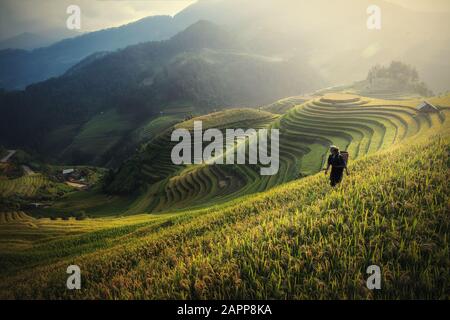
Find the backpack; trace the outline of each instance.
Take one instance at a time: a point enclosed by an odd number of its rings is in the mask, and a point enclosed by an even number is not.
[[[349,154],[347,151],[341,151],[340,154],[344,160],[344,161],[346,165],[348,164]]]

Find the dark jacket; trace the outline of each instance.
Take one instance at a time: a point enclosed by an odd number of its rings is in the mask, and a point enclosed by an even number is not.
[[[331,175],[342,175],[345,167],[346,166],[345,161],[342,155],[340,154],[335,155],[331,154],[328,158],[328,164],[332,166],[331,173]]]

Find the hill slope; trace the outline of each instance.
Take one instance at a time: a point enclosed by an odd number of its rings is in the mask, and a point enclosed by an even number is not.
[[[141,150],[126,162],[107,180],[105,189],[108,193],[127,195],[131,193],[138,194],[141,200],[138,206],[132,205],[126,213],[153,212],[187,208],[198,205],[223,202],[243,195],[264,191],[297,178],[314,174],[323,169],[329,145],[334,144],[349,152],[351,161],[362,158],[400,143],[413,136],[419,136],[431,128],[439,127],[445,119],[444,114],[419,113],[415,108],[421,100],[392,101],[335,93],[307,100],[285,99],[278,103],[291,105],[290,110],[278,118],[266,112],[247,109],[233,109],[196,118],[176,126],[191,125],[193,121],[204,121],[204,131],[211,125],[218,128],[278,128],[280,132],[280,167],[278,173],[272,176],[260,176],[259,166],[249,165],[192,165],[187,167],[173,165],[170,158],[171,149],[176,144],[170,141],[170,135],[174,126],[144,145]],[[85,207],[92,215],[105,204],[96,201],[97,209]],[[63,203],[57,206],[62,209],[67,205]],[[90,203],[88,196],[84,203]]]
[[[367,30],[366,25],[368,17],[367,8],[375,3],[369,0],[342,0],[338,1],[320,0],[313,1],[305,0],[267,0],[263,2],[258,0],[201,0],[179,13],[176,19],[195,22],[200,19],[207,19],[216,23],[229,26],[254,48],[267,54],[294,55],[305,61],[311,61],[324,79],[331,84],[349,83],[363,78],[370,67],[377,64],[385,64],[394,58],[416,66],[425,81],[434,92],[447,91],[450,85],[450,64],[445,57],[450,55],[449,36],[441,31],[450,29],[449,12],[434,12],[416,11],[395,4],[391,1],[377,1],[376,5],[380,7],[383,16],[381,30]]]
[[[214,109],[232,106],[264,104],[302,90],[315,89],[321,81],[306,64],[283,59],[273,59],[248,53],[240,42],[229,32],[209,22],[200,21],[168,40],[141,44],[111,54],[98,54],[88,58],[69,70],[64,76],[30,86],[25,91],[0,93],[0,143],[15,146],[25,146],[57,160],[73,163],[93,163],[99,165],[105,165],[105,153],[113,154],[118,139],[105,140],[103,145],[112,147],[100,154],[80,150],[78,141],[85,135],[83,131],[90,121],[101,119],[103,114],[118,113],[123,123],[117,126],[123,129],[119,136],[128,140],[127,135],[162,112],[172,113],[179,109],[189,109],[188,112],[205,113]],[[102,123],[99,127],[105,127],[109,123]],[[272,74],[269,79],[264,74]],[[118,137],[117,132],[110,137]],[[115,117],[106,117],[106,121]],[[77,161],[77,153],[81,160]],[[60,152],[66,147],[66,152]]]
[[[170,215],[155,222],[155,215],[148,215],[147,220],[137,215],[135,224],[130,219],[121,226],[83,234],[47,243],[35,243],[32,250],[27,249],[1,253],[1,266],[0,297],[5,298],[163,298],[262,299],[347,298],[376,299],[449,298],[449,230],[448,210],[450,127],[447,121],[387,149],[353,162],[350,167],[352,173],[339,188],[331,189],[323,176],[319,174],[283,185],[261,194],[242,198],[224,205]],[[76,292],[66,291],[66,267],[71,264],[80,265],[83,277],[83,289]],[[383,291],[369,291],[365,285],[365,270],[371,263],[381,266]],[[8,241],[5,231],[8,221],[0,225],[4,241]]]
[[[0,50],[9,49],[21,49],[28,50],[41,47],[50,45],[52,42],[56,42],[52,38],[28,32],[25,32],[20,34],[0,41]]]
[[[255,51],[268,55],[294,56],[303,61],[312,61],[323,77],[330,83],[348,83],[362,78],[368,68],[378,63],[385,63],[394,57],[403,61],[416,65],[426,81],[434,91],[447,90],[450,83],[450,66],[446,58],[449,54],[448,35],[441,31],[449,29],[449,13],[429,12],[416,12],[386,1],[378,1],[384,17],[382,30],[373,31],[365,29],[367,17],[366,10],[373,3],[369,0],[343,0],[339,2],[298,0],[267,0],[263,2],[256,0],[201,0],[193,4],[173,17],[149,17],[128,25],[91,33],[78,37],[65,40],[48,47],[31,51],[17,50],[0,51],[0,87],[9,89],[18,88],[62,74],[79,61],[96,52],[114,50],[146,41],[167,39],[195,22],[205,19],[232,29],[237,34]]]
[[[142,42],[164,40],[169,38],[187,26],[178,26],[172,21],[172,17],[168,16],[155,16],[142,19],[133,23],[119,27],[107,29],[89,33],[75,37],[62,40],[49,46],[36,49],[30,51],[24,50],[13,50],[9,49],[0,51],[0,88],[9,89],[22,89],[31,84],[46,80],[52,77],[60,76],[73,66],[86,57],[97,52],[112,51]]]

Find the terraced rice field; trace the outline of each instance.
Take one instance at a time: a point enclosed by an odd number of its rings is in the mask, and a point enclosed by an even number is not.
[[[122,214],[131,214],[125,217],[106,217],[77,221],[72,218],[65,220],[37,219],[19,211],[0,212],[0,298],[171,299],[412,299],[449,298],[449,241],[450,225],[448,220],[450,129],[447,109],[439,114],[417,113],[413,101],[396,102],[352,96],[330,95],[311,100],[296,106],[281,117],[261,119],[260,127],[280,128],[281,167],[277,176],[261,177],[257,166],[241,165],[193,165],[180,168],[152,185],[133,202],[122,202]],[[351,154],[350,176],[345,178],[345,183],[333,189],[322,174],[315,174],[321,169],[329,144],[336,144]],[[372,291],[365,286],[366,267],[372,264],[381,265],[383,278],[382,290]],[[66,267],[71,264],[78,264],[82,270],[83,288],[75,292],[66,289]],[[91,201],[110,201],[117,208],[116,198],[96,195]],[[85,202],[80,191],[72,201],[81,207]],[[306,173],[312,176],[284,183]],[[223,120],[210,118],[215,125]],[[161,142],[161,152],[168,148]],[[249,126],[259,122],[244,122]]]
[[[168,152],[153,168],[144,167],[149,179],[162,179],[151,174],[154,171],[171,177],[154,187],[143,197],[145,205],[140,208],[152,211],[164,211],[170,209],[202,206],[209,202],[223,202],[239,196],[262,191],[302,176],[315,174],[323,168],[329,146],[333,143],[349,153],[352,161],[385,149],[408,138],[421,133],[444,121],[443,114],[418,113],[413,106],[417,102],[403,103],[375,99],[346,94],[328,94],[293,107],[297,100],[293,98],[280,100],[279,105],[287,104],[291,108],[286,114],[270,123],[266,121],[260,123],[252,122],[253,127],[271,127],[280,129],[280,169],[278,174],[273,176],[259,176],[259,166],[239,165],[210,165],[192,166],[173,175]],[[163,155],[166,138],[159,145],[150,147],[148,152]],[[211,115],[195,119],[202,120],[211,128],[219,125]],[[241,123],[235,120],[232,127],[238,128]],[[189,127],[194,119],[182,125]],[[247,122],[244,127],[249,127]]]
[[[148,140],[152,139],[168,128],[174,125],[183,119],[183,114],[178,114],[176,115],[169,115],[161,116],[151,120],[151,121],[136,131],[138,141],[143,141],[146,139]]]
[[[46,177],[41,174],[34,174],[30,175],[25,175],[19,178],[14,179],[0,178],[0,197],[10,197],[14,195],[31,198],[37,193],[40,188],[47,186],[49,186],[50,182]]]
[[[291,97],[282,99],[273,103],[262,107],[261,109],[275,114],[283,114],[285,113],[297,105],[301,104],[306,101],[311,99],[309,98],[311,97],[298,96],[294,96],[296,97]]]
[[[352,161],[386,149],[395,144],[401,143],[405,139],[424,133],[429,129],[441,125],[446,117],[442,114],[418,113],[414,107],[419,101],[397,102],[367,98],[346,94],[329,94],[295,106],[279,119],[274,120],[270,127],[280,129],[280,168],[278,174],[271,176],[261,176],[258,172],[260,167],[247,165],[243,166],[198,166],[186,171],[178,172],[176,176],[170,179],[165,187],[163,196],[158,197],[159,201],[155,206],[147,208],[155,211],[178,208],[195,207],[210,202],[220,203],[244,195],[266,190],[299,177],[315,174],[324,167],[329,146],[333,144],[349,152]],[[292,99],[287,99],[285,103],[292,103]]]
[[[49,218],[35,218],[22,211],[9,211],[7,212],[0,212],[0,252],[4,253],[16,250],[30,249],[33,246],[37,247],[51,241],[66,240],[73,236],[95,231],[133,224],[135,228],[141,223],[151,223],[161,221],[162,216],[140,215],[134,215],[133,217],[111,218],[104,218],[77,220],[74,218],[53,220]]]
[[[174,165],[171,160],[171,150],[177,143],[170,141],[171,134],[174,127],[161,133],[161,134],[144,146],[137,160],[140,166],[140,177],[147,182],[146,190],[130,207],[125,214],[132,214],[147,211],[157,212],[171,209],[184,208],[188,206],[203,206],[210,201],[225,201],[236,196],[236,192],[252,186],[252,182],[259,176],[253,168],[246,166],[212,165],[194,165],[182,166]],[[252,128],[256,129],[268,127],[277,117],[270,113],[263,111],[257,111],[249,109],[236,109],[203,116],[178,124],[174,128],[185,128],[192,131],[194,121],[202,121],[203,129],[214,128],[221,130],[228,128]]]
[[[418,134],[444,121],[442,114],[419,113],[410,104],[394,103],[390,101],[380,100],[350,95],[328,94],[323,97],[312,100],[294,108],[279,120],[282,161],[283,168],[294,167],[297,161],[297,168],[302,175],[308,175],[316,173],[323,167],[328,147],[333,144],[350,153],[351,159],[357,159],[387,148],[407,138]]]
[[[173,127],[165,131],[145,145],[136,160],[140,166],[140,176],[147,184],[138,198],[126,202],[127,209],[122,212],[127,215],[145,212],[162,212],[192,208],[199,208],[212,204],[222,203],[241,196],[264,191],[300,177],[312,175],[323,169],[331,143],[350,153],[350,162],[389,148],[411,137],[418,136],[430,129],[442,124],[445,119],[444,113],[420,113],[414,108],[421,100],[396,101],[376,99],[346,94],[329,94],[306,101],[291,98],[280,100],[279,105],[288,104],[290,109],[283,116],[275,116],[267,112],[244,109],[231,110],[199,117],[174,126],[192,129],[194,120],[203,121],[203,129],[212,128],[278,128],[280,132],[280,166],[278,174],[271,176],[260,176],[258,165],[200,165],[178,166],[171,164],[170,153],[175,143],[169,140]],[[103,213],[111,209],[106,208],[98,209]],[[441,98],[440,101],[448,103],[448,99]],[[92,202],[87,198],[84,203]]]
[[[98,114],[94,117],[81,128],[78,133],[66,147],[61,154],[62,159],[63,158],[71,159],[71,155],[75,153],[79,153],[91,155],[93,158],[93,162],[101,162],[101,156],[116,145],[120,140],[123,134],[133,127],[133,121],[129,119],[115,110],[111,110],[107,112]],[[59,133],[59,138],[63,137],[65,133]]]
[[[390,147],[351,162],[352,175],[339,187],[332,189],[324,176],[319,174],[290,182],[259,194],[247,195],[224,204],[170,214],[144,215],[112,219],[89,219],[85,221],[41,221],[45,224],[67,224],[66,232],[78,227],[87,229],[93,224],[94,232],[87,231],[64,238],[35,240],[32,246],[24,246],[22,250],[0,251],[0,298],[64,299],[449,299],[449,240],[450,226],[448,218],[450,128],[447,120],[442,125],[438,121],[431,130],[420,129],[420,135],[413,135]],[[366,286],[366,267],[373,263],[382,268],[382,290],[369,290]],[[82,273],[82,290],[67,290],[65,286],[67,278],[66,267],[72,264],[80,266]],[[0,229],[22,218],[28,231],[40,222],[18,214],[3,217]],[[106,224],[103,230],[95,230],[97,222]],[[9,247],[16,247],[17,243],[9,242]]]

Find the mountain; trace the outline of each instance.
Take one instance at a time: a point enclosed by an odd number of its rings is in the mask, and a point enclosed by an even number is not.
[[[32,33],[26,32],[0,41],[0,50],[9,49],[20,49],[29,50],[50,45],[54,40],[48,37]]]
[[[107,29],[89,33],[60,41],[47,47],[40,48],[29,51],[25,50],[12,49],[8,49],[0,51],[0,88],[9,89],[18,89],[23,88],[30,84],[45,80],[62,74],[74,65],[84,58],[98,51],[110,51],[125,47],[129,45],[155,40],[161,40],[166,39],[182,29],[172,22],[172,17],[168,16],[152,16],[120,27]]]
[[[382,2],[382,31],[367,30],[365,0],[263,0],[205,0],[193,5],[174,19],[190,25],[168,39],[137,44],[115,51],[99,50],[70,65],[62,75],[13,91],[0,90],[0,299],[349,299],[450,299],[450,221],[449,217],[450,115],[450,94],[427,97],[428,107],[423,107],[424,95],[432,94],[422,80],[422,70],[437,72],[432,81],[446,86],[448,45],[446,32],[436,33],[446,25],[445,15],[419,15]],[[174,164],[172,132],[183,127],[192,133],[196,121],[202,121],[202,129],[214,128],[214,158],[226,156],[226,164],[214,163]],[[229,129],[268,129],[280,133],[268,141],[250,138],[231,143]],[[345,158],[345,174],[335,186],[336,165],[328,179],[330,144],[338,147]],[[184,140],[183,156],[198,159],[199,150],[209,155],[212,146],[205,135],[201,142]],[[67,265],[82,266],[82,290],[68,290]],[[329,86],[341,80],[350,83],[353,78],[364,79],[348,86]],[[72,284],[78,288],[80,271],[73,267]],[[257,143],[257,161],[251,161],[252,141]],[[272,175],[263,175],[262,167],[272,167]],[[215,22],[196,19],[203,15],[210,16]],[[223,132],[225,140],[215,134]]]
[[[444,57],[448,49],[442,39],[450,36],[441,33],[449,23],[446,13],[419,13],[385,2],[379,2],[383,15],[382,30],[368,30],[366,26],[368,1],[343,0],[338,3],[322,0],[313,3],[305,0],[269,0],[262,2],[251,0],[214,0],[197,2],[173,17],[153,17],[125,26],[87,34],[32,51],[6,50],[0,52],[0,73],[12,83],[19,79],[29,78],[29,82],[65,72],[62,76],[31,85],[25,91],[3,93],[0,98],[0,106],[2,113],[0,142],[12,146],[28,147],[64,162],[116,165],[125,154],[139,143],[129,137],[156,116],[166,113],[176,114],[180,117],[231,106],[252,106],[266,104],[285,96],[296,95],[339,83],[348,83],[365,78],[370,67],[395,60],[414,65],[425,83],[436,93],[450,85],[450,63]],[[167,38],[171,33],[175,34],[170,40],[146,42],[113,52],[109,51],[146,37]],[[185,24],[191,26],[177,35],[176,30]],[[209,16],[216,24],[211,23],[197,19]],[[120,159],[111,159],[121,153]]]
[[[415,66],[434,92],[438,92],[449,89],[450,81],[450,64],[446,58],[450,53],[447,44],[450,40],[450,36],[441,30],[450,30],[450,13],[418,12],[384,1],[377,2],[382,14],[382,30],[368,30],[366,24],[368,17],[367,8],[374,3],[369,0],[343,0],[339,1],[319,0],[313,2],[308,0],[199,0],[173,17],[165,16],[149,17],[127,25],[91,33],[62,41],[48,47],[30,51],[14,50],[0,51],[0,88],[11,89],[20,89],[30,84],[60,75],[84,58],[96,52],[110,51],[146,41],[167,39],[188,26],[200,20],[207,20],[227,27],[244,39],[247,44],[260,53],[285,57],[294,57],[312,63],[319,71],[322,77],[332,84],[347,83],[361,79],[370,67],[376,64],[386,64],[393,60],[399,60]],[[442,71],[437,77],[435,71]]]
[[[450,35],[442,30],[450,30],[450,12],[419,12],[385,1],[376,1],[381,11],[382,22],[380,30],[368,30],[367,25],[367,8],[375,3],[369,0],[342,0],[338,1],[320,0],[315,1],[303,0],[201,0],[174,16],[177,21],[193,22],[204,18],[219,24],[228,26],[241,35],[251,45],[260,52],[285,56],[296,56],[313,64],[324,78],[333,84],[347,83],[362,79],[370,67],[377,64],[386,64],[393,60],[398,60],[416,66],[424,81],[436,92],[447,91],[450,86],[450,62],[446,57],[450,55]]]
[[[90,56],[67,71],[63,76],[28,86],[24,91],[3,92],[0,96],[0,110],[1,114],[0,143],[9,146],[25,146],[63,162],[107,164],[117,153],[115,148],[121,148],[132,140],[127,136],[161,113],[179,114],[202,113],[218,108],[243,105],[259,105],[269,103],[282,97],[317,89],[322,83],[316,72],[303,61],[261,55],[249,50],[239,37],[223,28],[206,21],[199,21],[166,41],[144,43],[111,53],[98,53]]]

